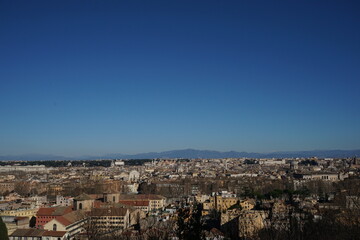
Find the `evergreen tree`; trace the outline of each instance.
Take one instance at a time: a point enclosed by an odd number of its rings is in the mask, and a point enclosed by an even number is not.
[[[6,226],[1,217],[0,218],[0,239],[3,240],[9,240],[8,235],[7,227]]]
[[[31,228],[35,228],[36,224],[36,217],[33,216],[30,220],[29,223],[29,227]]]

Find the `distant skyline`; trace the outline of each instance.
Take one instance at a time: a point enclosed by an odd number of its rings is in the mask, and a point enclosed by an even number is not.
[[[189,149],[180,149],[176,150],[159,152],[152,152],[133,154],[115,153],[95,156],[87,155],[72,157],[58,155],[38,154],[10,155],[0,155],[0,161],[28,161],[61,160],[92,160],[125,159],[145,159],[168,158],[186,158],[190,159],[199,158],[206,158],[210,159],[219,158],[310,158],[314,157],[323,158],[351,158],[360,156],[360,149],[346,150],[324,150],[302,151],[282,151],[267,153],[246,152],[228,151],[224,152],[220,151]]]
[[[269,152],[343,149],[347,150],[360,149],[360,5],[359,1],[194,1],[16,1],[0,1],[0,155],[47,154],[66,156],[99,155],[114,153],[132,154],[190,148],[223,151]]]

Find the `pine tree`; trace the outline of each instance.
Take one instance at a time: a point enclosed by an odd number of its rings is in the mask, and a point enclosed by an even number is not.
[[[6,226],[1,217],[0,218],[0,239],[3,240],[9,240],[8,235],[7,227]]]

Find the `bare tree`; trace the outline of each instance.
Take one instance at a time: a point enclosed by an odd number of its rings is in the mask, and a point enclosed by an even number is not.
[[[19,182],[15,183],[14,191],[22,196],[28,195],[30,192],[30,184],[27,182]]]

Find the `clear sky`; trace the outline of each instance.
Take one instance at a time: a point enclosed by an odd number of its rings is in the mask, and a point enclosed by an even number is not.
[[[0,155],[35,153],[70,156],[97,155],[108,153],[135,153],[190,148],[226,151],[230,150],[259,152],[325,149],[360,149],[360,1],[328,1],[278,1],[264,0],[224,1],[130,0],[126,1],[104,0],[99,1],[61,0],[28,1],[0,0]]]

